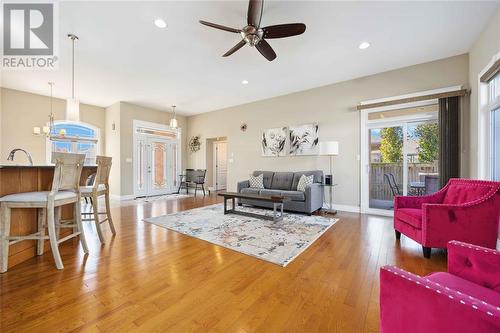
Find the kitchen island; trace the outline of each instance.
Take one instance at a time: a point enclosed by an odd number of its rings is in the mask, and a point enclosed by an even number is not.
[[[6,164],[0,166],[0,197],[5,195],[24,192],[41,191],[49,191],[51,186],[54,172],[54,165],[22,165]],[[30,234],[36,232],[37,226],[37,209],[24,209],[12,209],[11,218],[11,225],[10,236]],[[36,256],[36,240],[26,240],[21,242],[11,245],[9,249],[9,268]],[[96,172],[97,168],[94,164],[88,166],[84,166],[80,180],[80,184],[84,184],[88,176]],[[62,207],[62,219],[69,219],[73,217],[73,203]],[[72,232],[68,229],[61,229],[61,237]],[[50,246],[47,239],[44,248],[46,252],[50,251]]]

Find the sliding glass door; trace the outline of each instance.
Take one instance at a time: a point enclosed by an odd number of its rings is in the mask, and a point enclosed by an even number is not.
[[[427,105],[404,109],[395,109],[370,113],[366,115],[364,129],[362,153],[363,151],[362,162],[366,168],[362,174],[362,210],[366,212],[381,213],[386,210],[389,214],[393,209],[394,196],[401,195],[419,196],[433,193],[439,189],[439,170],[438,166],[439,144],[438,105],[434,103]]]

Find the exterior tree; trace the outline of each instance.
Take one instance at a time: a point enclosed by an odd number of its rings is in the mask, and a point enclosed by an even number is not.
[[[401,162],[402,160],[403,134],[402,127],[390,127],[381,129],[381,141],[380,146],[381,158],[382,162],[386,163]]]
[[[417,150],[418,150],[418,156],[419,162],[431,163],[438,159],[439,147],[439,128],[437,123],[424,123],[417,126],[415,132],[416,137],[419,143]]]

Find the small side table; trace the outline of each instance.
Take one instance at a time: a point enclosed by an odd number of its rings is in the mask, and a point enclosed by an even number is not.
[[[329,192],[329,204],[328,208],[327,213],[334,215],[337,214],[337,210],[333,209],[333,205],[332,201],[333,197],[333,188],[339,184],[322,184],[322,185],[325,189],[328,188]]]

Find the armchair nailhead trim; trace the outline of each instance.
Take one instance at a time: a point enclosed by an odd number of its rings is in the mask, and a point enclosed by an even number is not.
[[[484,301],[462,293],[458,291],[453,290],[447,287],[441,287],[439,283],[436,283],[428,279],[412,273],[403,270],[394,266],[386,266],[382,269],[401,277],[418,285],[421,285],[422,280],[426,282],[424,285],[426,289],[430,289],[435,291],[436,293],[446,295],[449,299],[456,300],[452,293],[460,296],[456,296],[460,304],[465,305],[469,305],[475,310],[479,310],[478,303],[491,308],[496,308],[494,306]],[[486,309],[480,309],[490,316],[496,316],[500,317],[500,307],[496,307],[497,313],[496,314]],[[453,241],[453,243],[462,246],[460,242]],[[471,304],[467,304],[467,300],[469,300]],[[438,289],[441,288],[442,290]]]
[[[472,249],[478,251],[483,251],[484,253],[488,253],[496,255],[500,254],[500,251],[495,250],[469,244],[453,240],[453,241],[448,242],[451,244],[467,248]]]

